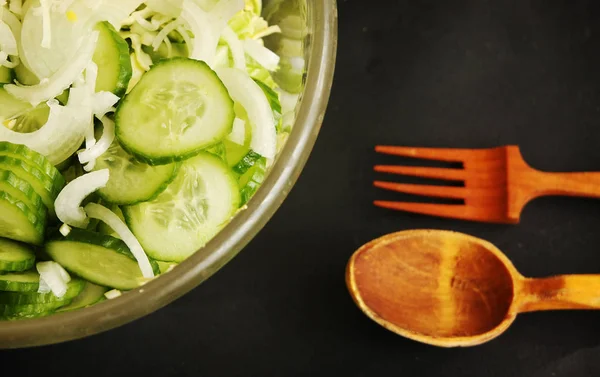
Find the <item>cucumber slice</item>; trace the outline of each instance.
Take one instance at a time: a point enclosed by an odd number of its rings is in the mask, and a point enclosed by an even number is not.
[[[124,95],[132,75],[132,67],[129,52],[129,47],[127,43],[119,34],[110,23],[105,21],[97,24],[96,29],[99,33],[96,49],[93,56],[93,61],[98,65],[98,74],[96,82],[96,92],[103,91],[109,91],[120,97]]]
[[[14,79],[14,75],[13,70],[7,67],[1,66],[0,67],[0,84],[11,83],[12,83]]]
[[[145,163],[138,161],[132,156],[123,150],[116,140],[111,146],[106,153],[96,160],[96,164],[93,170],[98,170],[108,168],[110,173],[110,179],[105,187],[99,190],[98,193],[105,201],[119,205],[130,205],[145,201],[152,200],[162,192],[175,177],[177,173],[178,167],[178,163],[173,163],[165,165],[151,166]]]
[[[226,148],[223,141],[210,148],[206,149],[206,152],[210,153],[218,157],[223,161],[227,161],[226,154]]]
[[[54,202],[59,191],[58,185],[38,168],[33,166],[22,160],[16,158],[5,156],[0,156],[0,169],[10,171],[20,178],[27,181],[41,198],[48,209],[50,214],[54,215]]]
[[[0,292],[0,305],[5,305],[18,306],[25,305],[48,304],[59,302],[63,304],[65,300],[70,300],[79,295],[84,288],[86,281],[79,279],[72,279],[67,285],[67,290],[64,296],[60,298],[56,297],[52,292],[40,293],[4,292]]]
[[[104,301],[104,294],[108,289],[108,288],[94,284],[90,282],[85,282],[84,288],[79,295],[74,298],[69,305],[59,308],[57,312],[69,311],[86,307],[90,306],[99,302]]]
[[[241,194],[241,205],[246,204],[252,197],[256,192],[260,186],[263,182],[266,174],[266,159],[261,157],[240,177],[239,182],[241,189],[240,196]]]
[[[39,281],[40,277],[36,270],[29,270],[28,271],[3,274],[0,274],[0,291],[23,292],[36,292],[39,288]]]
[[[70,300],[58,300],[58,301],[40,304],[11,305],[5,304],[0,304],[0,317],[22,317],[37,316],[41,314],[44,314],[53,312],[57,309],[70,303]]]
[[[256,164],[261,160],[265,160],[261,155],[251,150],[249,150],[247,154],[235,165],[231,168],[235,173],[239,175],[243,175]]]
[[[141,160],[153,165],[169,163],[175,161],[184,160],[217,143],[228,135],[232,128],[234,117],[233,103],[225,87],[214,71],[205,62],[184,58],[172,58],[161,61],[150,69],[133,89],[121,102],[116,113],[116,135],[123,148]]]
[[[6,239],[0,238],[0,273],[11,272],[18,272],[27,270],[33,267],[36,258],[34,253],[30,248],[23,244]]]
[[[96,284],[123,290],[129,290],[141,286],[146,280],[142,275],[137,262],[123,241],[113,237],[78,229],[72,229],[68,236],[62,239],[45,243],[45,250],[53,260],[60,264],[67,270]],[[150,260],[157,275],[160,271],[155,261]]]
[[[197,156],[184,162],[176,178],[162,194],[152,201],[122,208],[128,225],[139,241],[148,255],[158,260],[180,262],[198,250],[222,228],[238,209],[240,202],[240,193],[236,178],[227,165],[220,158],[204,151]]]
[[[0,190],[0,237],[37,245],[41,245],[43,243],[46,221],[46,217],[40,217],[29,209],[26,204],[21,201],[16,199],[11,195]]]
[[[171,262],[157,261],[158,264],[160,269],[160,273],[163,274],[170,271],[173,268],[177,265],[177,263]]]
[[[6,156],[19,159],[38,169],[44,173],[49,179],[53,181],[54,187],[53,189],[55,194],[59,193],[65,185],[65,180],[58,169],[43,155],[31,149],[24,145],[14,144],[7,142],[0,142],[0,156]]]
[[[0,190],[7,193],[26,204],[29,209],[40,217],[46,217],[46,208],[40,196],[35,191],[33,187],[26,181],[18,177],[10,171],[0,169]]]

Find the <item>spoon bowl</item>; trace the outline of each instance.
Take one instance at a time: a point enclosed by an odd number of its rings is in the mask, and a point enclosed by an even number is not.
[[[346,280],[351,296],[362,311],[380,325],[402,336],[425,343],[446,347],[479,345],[496,337],[506,330],[514,320],[519,312],[558,309],[597,309],[600,294],[600,277],[593,275],[571,275],[540,279],[528,279],[523,277],[504,254],[491,243],[465,234],[448,231],[426,230],[410,230],[387,235],[365,244],[353,254],[347,266]]]

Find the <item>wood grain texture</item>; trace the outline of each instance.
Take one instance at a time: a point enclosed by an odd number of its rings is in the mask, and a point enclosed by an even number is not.
[[[349,291],[356,303],[367,316],[386,328],[408,338],[435,345],[447,347],[476,345],[491,340],[506,330],[520,312],[561,309],[600,309],[600,276],[590,275],[569,275],[540,279],[528,279],[521,276],[503,253],[490,243],[464,234],[446,231],[424,230],[410,230],[384,236],[365,245],[354,253],[347,266],[346,280]]]
[[[376,152],[398,156],[463,163],[463,169],[430,168],[424,167],[385,165],[378,165],[374,168],[376,172],[463,182],[464,187],[457,187],[399,184],[391,182],[376,181],[374,185],[379,188],[408,194],[435,197],[463,199],[464,204],[456,205],[386,201],[374,201],[375,205],[385,208],[442,217],[482,222],[518,224],[523,208],[533,199],[543,196],[561,196],[600,197],[600,172],[562,173],[545,172],[534,169],[525,162],[518,146],[513,145],[486,149],[414,148],[407,147],[376,146]]]

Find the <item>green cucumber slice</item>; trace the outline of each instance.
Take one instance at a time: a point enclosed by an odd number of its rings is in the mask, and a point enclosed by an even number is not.
[[[94,284],[90,282],[85,282],[84,288],[79,295],[74,298],[69,305],[61,307],[57,312],[69,311],[86,307],[93,305],[99,302],[104,301],[104,293],[108,291],[108,288]]]
[[[140,286],[147,280],[142,275],[137,262],[124,242],[113,237],[79,229],[72,229],[70,233],[64,238],[46,243],[45,250],[52,259],[63,266],[67,270],[96,284],[123,290],[129,290]],[[151,263],[156,274],[160,273],[159,266],[151,259]]]
[[[161,61],[144,74],[139,82],[121,102],[116,113],[116,136],[123,148],[137,158],[152,165],[163,164],[186,159],[217,143],[228,135],[231,131],[235,115],[233,108],[234,104],[225,87],[214,71],[205,62],[184,58],[172,58]]]
[[[99,190],[98,193],[105,201],[119,205],[130,205],[145,201],[152,200],[162,192],[175,177],[177,173],[178,167],[178,163],[173,163],[165,165],[151,166],[145,163],[138,161],[132,156],[122,149],[118,142],[115,141],[107,151],[100,157],[96,160],[96,164],[93,170],[109,169],[110,175],[110,179],[105,187]]]
[[[123,212],[129,226],[148,255],[158,260],[180,262],[205,245],[230,219],[238,209],[240,202],[239,187],[235,176],[228,167],[220,158],[209,153],[203,152],[183,163],[176,178],[163,193],[153,200],[132,206],[123,207]]]
[[[1,66],[0,67],[0,84],[11,83],[12,83],[14,79],[14,75],[13,70],[7,67]]]
[[[29,271],[0,274],[0,291],[23,292],[36,292],[39,288],[39,281],[40,277],[37,271],[33,270],[27,270]]]
[[[51,180],[53,181],[54,187],[53,189],[55,194],[59,193],[65,185],[65,180],[58,169],[43,155],[31,149],[24,145],[15,144],[8,142],[0,142],[0,156],[6,156],[19,159],[40,170]]]
[[[36,258],[34,253],[28,246],[8,239],[0,238],[0,273],[11,272],[18,272],[27,270],[33,267]]]
[[[20,178],[27,181],[41,198],[48,209],[50,214],[54,215],[54,203],[59,191],[57,188],[58,186],[55,181],[49,178],[43,171],[20,159],[6,156],[0,156],[0,169],[10,171]]]
[[[0,317],[23,317],[36,316],[38,315],[52,312],[61,307],[70,303],[70,300],[58,300],[58,301],[46,303],[38,304],[12,305],[4,304],[0,304]]]
[[[29,209],[40,217],[46,217],[46,208],[41,198],[30,184],[26,181],[20,178],[10,171],[0,169],[0,191],[6,192],[16,199],[25,203]]]
[[[23,202],[15,198],[6,192],[0,191],[0,237],[6,238],[36,245],[40,245],[43,243],[46,220],[45,216],[40,218],[37,214],[30,210],[28,206]]]
[[[67,283],[67,290],[64,296],[60,298],[56,297],[52,292],[43,293],[31,292],[21,293],[23,292],[0,292],[0,305],[5,305],[18,306],[25,305],[48,304],[60,302],[62,303],[66,300],[70,300],[79,295],[84,288],[86,281],[75,278]]]
[[[163,274],[170,271],[173,268],[177,265],[177,263],[171,262],[157,261],[158,264],[160,269],[160,273]]]
[[[261,157],[239,178],[239,184],[241,188],[241,205],[246,204],[252,197],[256,192],[264,180],[266,173],[267,166],[266,165],[266,159]]]
[[[109,91],[120,97],[124,95],[132,75],[132,67],[129,52],[129,47],[127,43],[119,34],[110,23],[105,21],[97,24],[96,28],[99,32],[97,46],[93,56],[93,61],[98,65],[98,74],[96,82],[96,92],[105,91]]]
[[[263,158],[261,155],[251,150],[242,157],[242,159],[235,164],[232,169],[235,173],[239,175],[243,175]]]

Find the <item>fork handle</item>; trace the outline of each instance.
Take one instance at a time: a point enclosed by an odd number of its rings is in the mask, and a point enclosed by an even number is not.
[[[600,172],[580,172],[558,173],[536,172],[529,180],[526,184],[535,186],[534,191],[534,197],[543,196],[567,196],[600,198]]]
[[[521,287],[517,294],[518,306],[517,310],[520,312],[543,311],[548,310],[585,309],[589,310],[596,309],[600,309],[600,275],[563,275],[546,278],[537,279],[525,278],[522,282]]]

